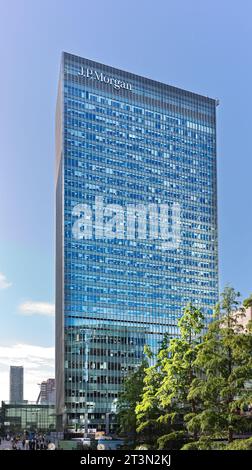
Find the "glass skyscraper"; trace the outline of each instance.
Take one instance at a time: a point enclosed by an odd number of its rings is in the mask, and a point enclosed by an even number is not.
[[[137,367],[142,362],[144,345],[149,345],[155,353],[158,349],[164,333],[174,336],[178,334],[177,322],[187,302],[202,307],[208,322],[218,297],[217,198],[216,179],[216,100],[180,89],[63,52],[60,75],[56,118],[56,403],[58,428],[113,431],[115,427],[116,402],[124,376]]]

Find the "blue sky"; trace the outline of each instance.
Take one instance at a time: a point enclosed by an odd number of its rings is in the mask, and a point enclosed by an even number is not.
[[[251,85],[252,3],[248,0],[205,0],[154,0],[129,0],[122,2],[111,0],[7,0],[0,1],[1,100],[0,127],[1,140],[0,205],[0,307],[1,317],[0,340],[0,399],[8,397],[7,375],[9,362],[23,362],[27,371],[25,397],[36,399],[37,381],[53,374],[54,321],[53,316],[54,288],[54,118],[60,55],[63,50],[140,74],[176,86],[219,99],[218,116],[218,174],[220,286],[231,283],[246,297],[252,292],[252,246],[251,242],[252,222],[251,211],[252,201],[251,180],[252,168],[251,145],[251,107],[252,89]]]

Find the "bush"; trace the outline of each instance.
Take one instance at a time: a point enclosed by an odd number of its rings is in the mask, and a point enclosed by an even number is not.
[[[238,439],[227,445],[224,450],[252,450],[252,436],[251,438],[245,439]]]

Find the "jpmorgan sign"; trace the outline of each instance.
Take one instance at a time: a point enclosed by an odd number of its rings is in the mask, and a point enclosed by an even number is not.
[[[132,85],[129,83],[110,76],[105,74],[102,72],[98,72],[94,69],[90,68],[81,67],[80,72],[79,70],[78,75],[86,78],[91,80],[95,80],[101,83],[104,83],[111,86],[116,90],[123,89],[130,91],[132,91]]]

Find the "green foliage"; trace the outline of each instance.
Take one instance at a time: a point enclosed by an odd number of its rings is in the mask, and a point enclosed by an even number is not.
[[[137,405],[135,409],[136,418],[137,422],[137,431],[143,441],[143,439],[151,444],[155,443],[155,437],[158,432],[158,418],[160,417],[161,411],[159,408],[158,403],[156,396],[156,393],[160,385],[161,377],[156,365],[154,366],[150,366],[145,369],[144,385],[143,390],[142,399]]]
[[[238,439],[235,441],[225,446],[224,450],[252,450],[252,438],[247,438],[249,439]]]
[[[203,436],[201,437],[200,437],[198,441],[190,442],[189,442],[182,447],[181,450],[224,450],[226,446],[223,442],[219,442]]]
[[[247,450],[252,449],[252,439],[234,440],[237,434],[252,431],[252,416],[247,412],[252,403],[252,323],[244,327],[241,320],[244,313],[244,308],[252,304],[252,295],[241,308],[240,294],[228,285],[222,294],[220,302],[216,307],[214,319],[209,325],[207,331],[203,322],[203,315],[200,310],[190,304],[186,307],[178,324],[180,331],[179,337],[164,336],[159,352],[155,357],[149,347],[145,347],[145,354],[149,361],[144,364],[137,375],[132,374],[125,383],[124,390],[120,399],[120,418],[121,428],[128,432],[130,428],[139,434],[138,440],[149,448],[160,449],[205,450]]]
[[[141,399],[143,388],[145,372],[146,367],[148,367],[148,363],[147,360],[144,360],[138,369],[129,375],[124,381],[122,391],[119,397],[118,403],[117,405],[118,415],[119,433],[126,434],[135,441],[136,439],[136,418],[135,409],[138,403]]]
[[[243,301],[243,305],[245,308],[252,307],[252,293],[250,296]]]
[[[194,399],[188,400],[187,397],[190,385],[195,377],[193,363],[197,354],[197,349],[200,343],[200,339],[199,335],[203,327],[203,314],[192,305],[188,305],[185,309],[183,315],[178,323],[180,330],[180,337],[169,339],[169,336],[165,336],[158,354],[156,364],[145,370],[144,389],[141,402],[136,406],[136,413],[138,426],[137,431],[141,433],[145,432],[145,439],[152,443],[155,441],[158,448],[163,449],[166,445],[170,446],[170,441],[174,442],[175,436],[179,436],[185,438],[186,430],[184,423],[184,416],[190,411],[194,413],[196,408],[196,403]]]
[[[170,449],[175,450],[180,449],[184,442],[187,437],[184,431],[173,431],[166,435],[164,435],[157,439],[158,449],[161,450],[166,449]]]
[[[201,345],[199,345],[198,352],[194,364],[198,372],[191,385],[188,395],[188,399],[194,399],[198,401],[200,411],[188,419],[187,424],[188,431],[192,432],[196,424],[199,429],[200,435],[206,438],[226,437],[230,443],[234,440],[234,432],[249,431],[251,424],[247,416],[243,413],[243,409],[252,402],[252,390],[247,386],[252,377],[252,338],[250,334],[246,334],[240,321],[244,309],[239,309],[239,295],[232,287],[226,287],[223,293],[221,302],[218,307],[219,313],[219,320],[211,323]]]
[[[189,442],[182,447],[181,450],[213,450],[212,443],[209,439],[206,439],[202,438],[197,441],[191,442]]]

